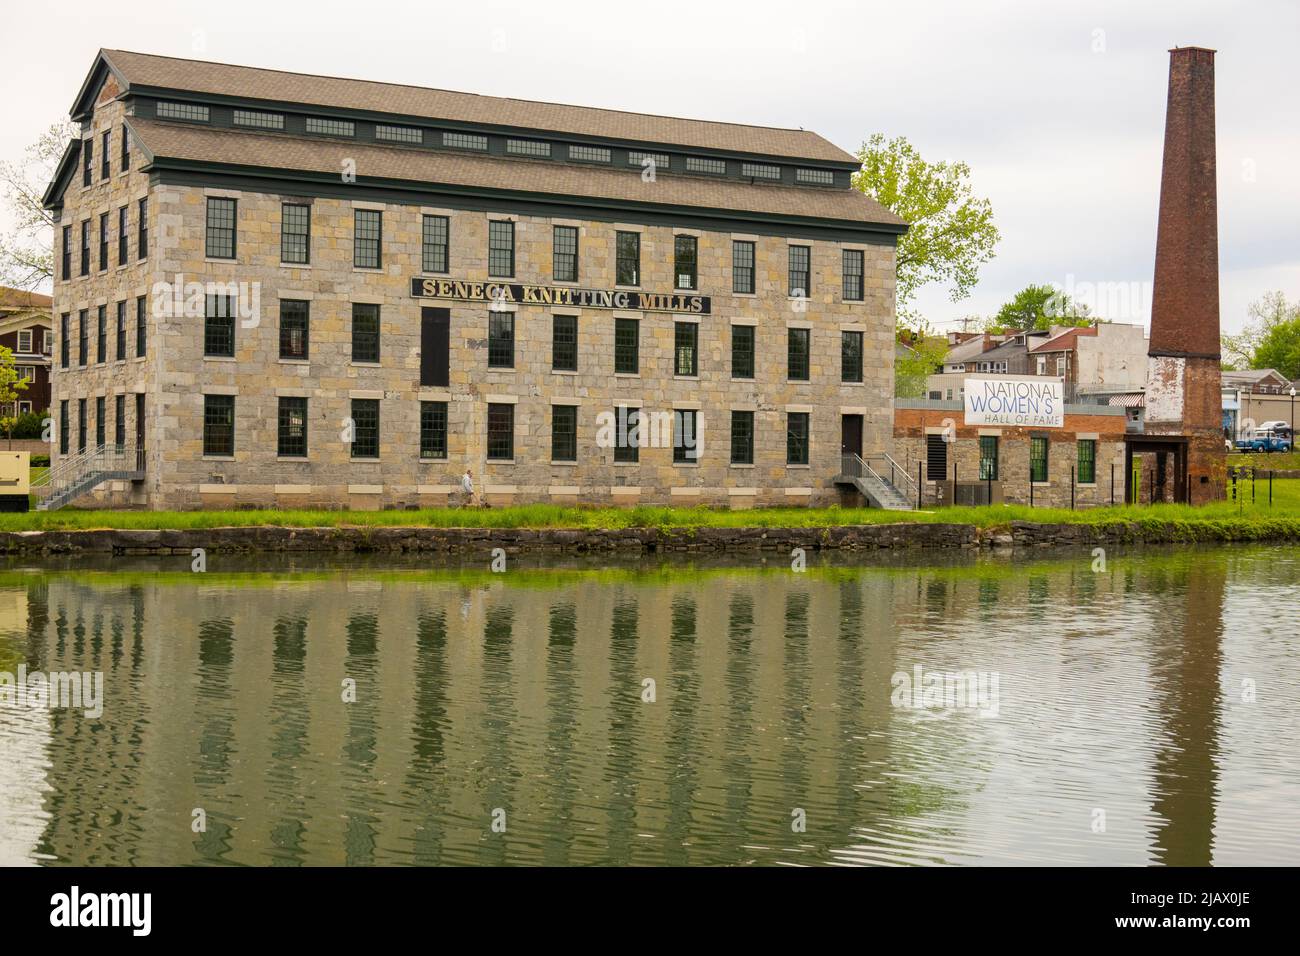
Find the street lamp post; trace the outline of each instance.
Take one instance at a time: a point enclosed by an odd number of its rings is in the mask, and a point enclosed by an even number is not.
[[[1291,400],[1291,412],[1289,424],[1291,433],[1291,450],[1295,451],[1295,434],[1296,430],[1295,409],[1295,398],[1297,393],[1294,384],[1289,388],[1289,393]]]

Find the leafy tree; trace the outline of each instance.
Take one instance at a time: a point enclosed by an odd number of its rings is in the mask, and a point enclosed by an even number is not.
[[[895,398],[923,398],[926,394],[926,381],[928,376],[937,372],[941,367],[948,348],[946,339],[933,333],[927,323],[922,320],[914,330],[900,323],[897,332],[897,341],[902,348],[896,348],[895,363]]]
[[[14,228],[0,239],[0,284],[30,291],[46,284],[54,278],[53,217],[42,207],[41,198],[48,184],[53,180],[58,164],[69,141],[76,133],[69,123],[56,123],[47,129],[38,140],[27,148],[21,162],[0,162],[0,186],[3,190],[9,218],[15,223]]]
[[[1068,295],[1050,285],[1036,285],[1032,284],[1019,291],[1011,300],[1003,305],[989,323],[989,332],[1046,330],[1055,325],[1087,326],[1092,324],[1087,306],[1073,301]]]
[[[1283,291],[1277,290],[1266,294],[1248,306],[1248,320],[1241,333],[1221,336],[1225,367],[1256,369],[1273,368],[1289,379],[1300,379],[1300,301],[1290,302]]]
[[[887,140],[877,132],[857,152],[862,168],[853,177],[853,186],[911,224],[909,230],[897,241],[896,292],[898,314],[913,317],[908,307],[919,287],[938,281],[948,283],[950,299],[954,302],[968,296],[976,281],[979,266],[992,258],[999,236],[988,200],[974,196],[969,181],[970,168],[963,162],[927,162],[904,137]]]
[[[0,346],[0,407],[11,406],[15,408],[19,395],[27,389],[28,385],[27,381],[18,375],[12,350],[4,346]],[[15,418],[10,416],[3,419],[3,425],[7,437],[12,441]]]

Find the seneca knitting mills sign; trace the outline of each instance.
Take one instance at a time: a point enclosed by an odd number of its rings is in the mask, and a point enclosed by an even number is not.
[[[528,305],[666,312],[706,315],[711,311],[711,297],[690,294],[647,292],[632,290],[596,290],[571,287],[467,281],[447,279],[414,278],[410,281],[412,297],[487,302],[502,307]]]

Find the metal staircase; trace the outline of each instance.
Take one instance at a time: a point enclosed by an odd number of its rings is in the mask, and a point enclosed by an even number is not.
[[[45,474],[32,483],[31,492],[42,499],[37,503],[37,510],[52,510],[60,508],[106,481],[113,480],[143,481],[145,468],[144,450],[131,445],[105,444],[76,455],[59,459]]]
[[[841,471],[833,480],[833,484],[852,486],[865,496],[872,506],[887,510],[913,510],[917,495],[916,481],[886,453],[869,456],[866,460],[854,453],[844,453],[842,457]]]

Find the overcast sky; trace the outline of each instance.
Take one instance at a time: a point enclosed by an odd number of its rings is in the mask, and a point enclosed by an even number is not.
[[[1300,299],[1300,105],[1295,86],[1296,41],[1300,38],[1300,4],[1293,0],[1242,2],[872,2],[607,2],[267,2],[64,2],[7,5],[0,43],[6,90],[0,156],[13,160],[48,124],[65,115],[99,47],[109,47],[259,66],[648,112],[814,130],[851,152],[872,132],[906,136],[928,158],[967,161],[977,193],[990,197],[1003,240],[970,298],[953,304],[939,287],[925,290],[919,304],[934,325],[951,329],[966,314],[988,315],[1028,282],[1057,283],[1117,320],[1146,321],[1149,315],[1169,46],[1198,45],[1216,48],[1221,304],[1224,331],[1240,328],[1248,303],[1274,288]]]

